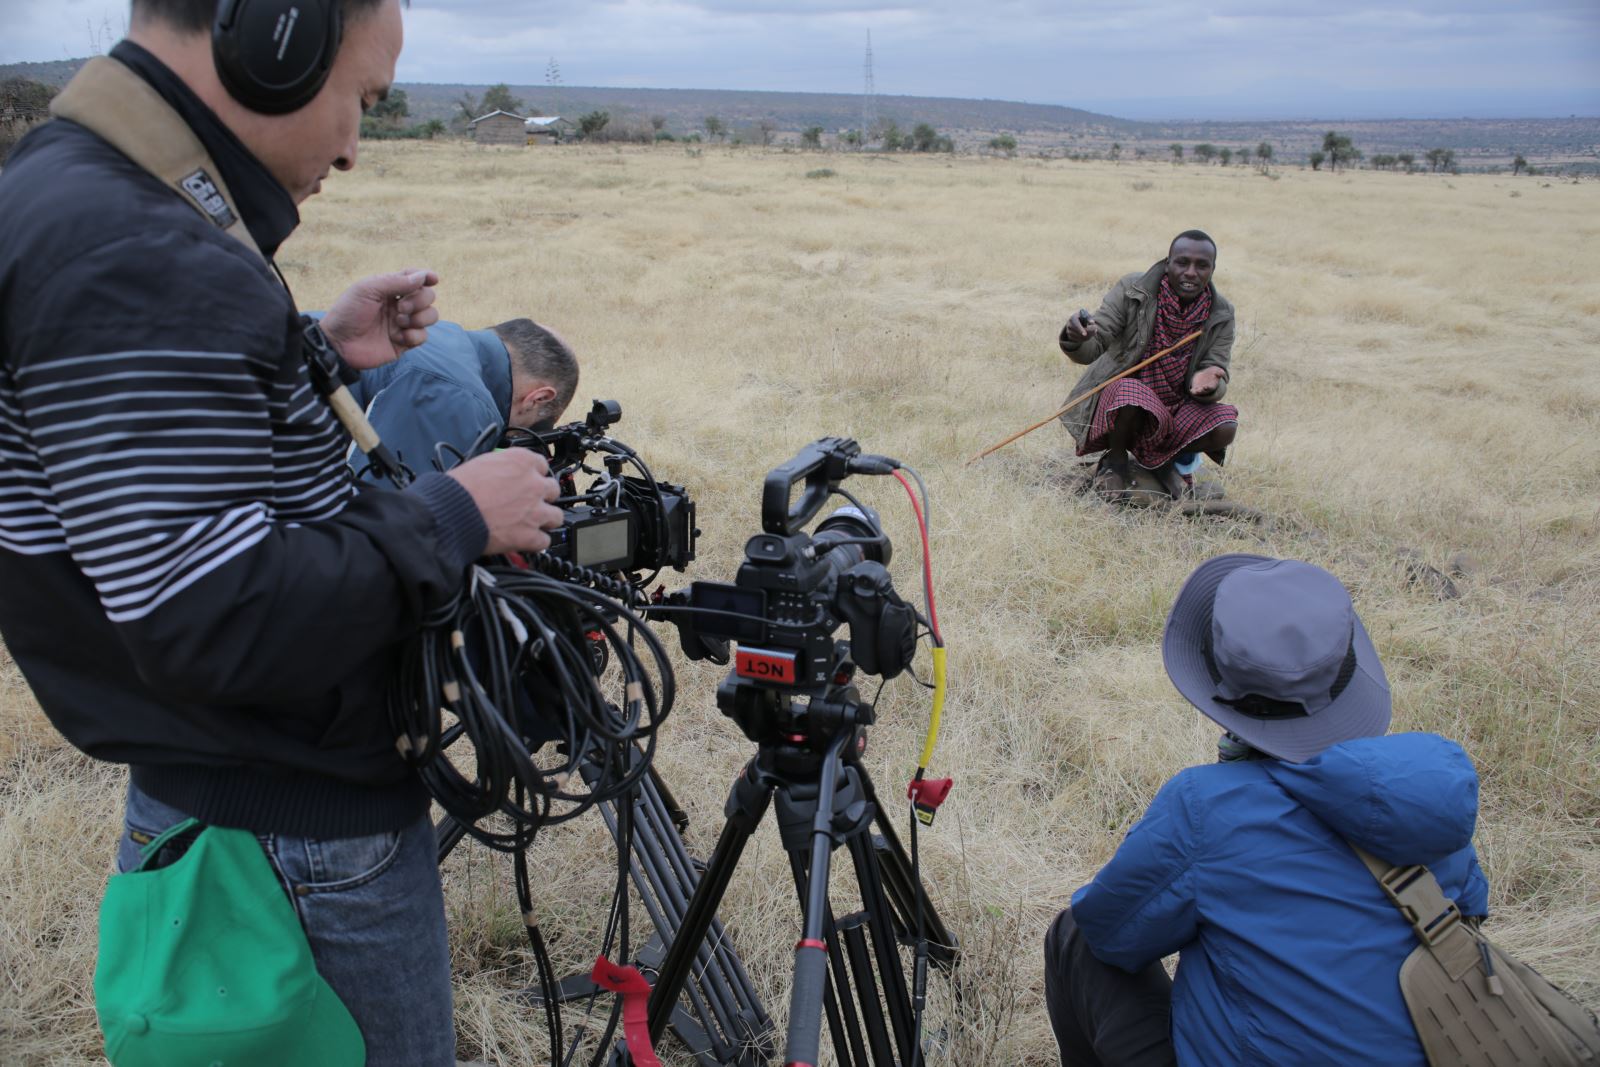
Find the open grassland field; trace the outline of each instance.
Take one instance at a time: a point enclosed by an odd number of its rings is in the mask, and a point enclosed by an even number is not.
[[[691,487],[705,532],[693,576],[730,581],[745,538],[757,531],[760,477],[814,437],[842,433],[918,466],[930,480],[937,589],[953,684],[936,772],[956,775],[956,792],[923,842],[924,876],[966,949],[959,1006],[938,977],[930,1019],[952,1065],[1051,1064],[1055,1053],[1040,997],[1041,938],[1051,916],[1108,856],[1161,783],[1184,766],[1213,759],[1216,731],[1171,690],[1157,648],[1165,613],[1186,574],[1205,557],[1238,550],[1311,559],[1349,583],[1395,688],[1395,729],[1436,731],[1463,742],[1483,776],[1477,843],[1493,887],[1491,934],[1591,1004],[1600,1004],[1600,292],[1592,251],[1600,232],[1600,187],[1501,178],[1285,173],[1276,181],[1244,169],[934,158],[896,160],[724,150],[503,150],[387,144],[364,148],[358,171],[334,178],[280,258],[304,307],[322,307],[354,276],[418,263],[440,270],[443,314],[473,327],[529,313],[562,330],[584,362],[575,418],[598,396],[623,402],[617,436],[639,448],[660,476]],[[1229,495],[1278,518],[1270,529],[1108,508],[1059,487],[1075,466],[1065,434],[1053,424],[973,468],[968,455],[1053,410],[1076,376],[1054,344],[1065,316],[1160,256],[1177,230],[1205,227],[1220,241],[1218,284],[1240,309],[1230,401],[1242,407],[1241,435],[1224,477]],[[15,667],[0,659],[0,1059],[7,1064],[95,1062],[98,1047],[90,996],[96,906],[113,854],[124,774],[77,756],[45,723]],[[531,982],[507,861],[476,847],[459,849],[446,868],[461,1056],[507,1065],[543,1062],[540,1023],[510,995]],[[753,749],[712,702],[719,669],[684,663],[657,764],[692,814],[691,849],[707,855],[719,827],[726,786]],[[535,853],[539,914],[563,972],[592,964],[611,876],[610,842],[597,818],[549,833]],[[785,860],[769,823],[749,849],[723,910],[738,946],[781,1021],[798,919]],[[928,709],[924,692],[904,678],[886,688],[867,761],[887,797],[912,767]],[[887,479],[856,484],[895,538],[899,588],[917,590],[914,526],[899,487]],[[1459,552],[1473,559],[1453,601],[1406,579],[1404,553],[1442,568]]]

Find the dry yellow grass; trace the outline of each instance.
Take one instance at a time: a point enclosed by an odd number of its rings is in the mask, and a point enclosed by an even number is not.
[[[1478,843],[1493,886],[1494,935],[1592,1004],[1600,1001],[1600,550],[1600,288],[1590,260],[1600,229],[1600,186],[1498,178],[1285,172],[1275,181],[1245,169],[669,150],[504,150],[381,144],[315,202],[281,260],[305,307],[325,304],[350,277],[418,262],[440,270],[444,314],[473,327],[529,313],[562,329],[584,360],[579,406],[598,395],[623,402],[619,437],[640,448],[659,474],[692,487],[706,533],[694,576],[727,580],[757,519],[760,475],[817,435],[846,434],[919,466],[931,481],[936,569],[954,687],[937,768],[957,776],[957,792],[924,844],[927,878],[968,950],[961,1012],[934,982],[951,1064],[1049,1064],[1054,1053],[1039,994],[1039,942],[1049,917],[1109,854],[1160,783],[1183,766],[1213,758],[1214,731],[1169,688],[1156,646],[1166,608],[1190,568],[1215,553],[1242,550],[1311,558],[1349,582],[1394,683],[1397,730],[1437,730],[1466,744],[1484,778]],[[1220,240],[1218,283],[1240,309],[1231,398],[1244,412],[1228,492],[1283,519],[1271,532],[1108,510],[1054,488],[1070,458],[1062,432],[1051,426],[972,469],[966,456],[1053,409],[1074,377],[1053,343],[1063,317],[1160,255],[1172,233],[1196,225]],[[121,776],[68,750],[42,722],[14,668],[0,660],[0,1062],[90,1063],[97,1044],[88,996],[96,900],[111,857]],[[539,1062],[540,1024],[505,994],[529,981],[504,861],[476,849],[459,852],[447,872],[462,1053],[505,1065]],[[691,847],[708,852],[727,782],[751,748],[712,705],[716,670],[687,665],[658,762],[694,815]],[[598,822],[552,833],[537,853],[542,913],[564,964],[580,966],[603,919],[606,841]],[[781,1016],[795,926],[782,855],[769,828],[753,843],[724,911],[744,956]],[[887,692],[870,759],[886,794],[911,766],[927,707],[919,689],[897,682]],[[1438,565],[1464,551],[1478,563],[1454,602],[1408,584],[1395,558],[1405,548]],[[901,589],[915,589],[913,527],[897,486],[863,485],[898,540]]]

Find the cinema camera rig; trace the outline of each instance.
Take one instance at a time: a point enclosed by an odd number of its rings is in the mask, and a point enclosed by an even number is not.
[[[615,400],[596,400],[584,420],[547,430],[508,429],[501,442],[506,446],[530,448],[545,455],[562,494],[555,502],[564,514],[562,528],[551,532],[551,544],[542,557],[562,564],[546,571],[558,577],[578,577],[584,571],[623,575],[636,590],[643,590],[665,568],[681,571],[694,559],[697,535],[695,505],[684,487],[656,480],[637,452],[609,435],[608,430],[622,418],[622,406]],[[583,475],[591,476],[588,486],[580,492],[576,481]],[[591,456],[600,455],[603,470],[588,465]]]
[[[937,621],[928,554],[925,489],[915,471],[888,457],[863,454],[855,440],[835,437],[818,440],[766,476],[762,493],[762,532],[749,539],[734,583],[697,582],[643,613],[675,621],[685,655],[727,663],[729,640],[738,643],[731,671],[717,689],[717,705],[758,747],[727,798],[725,825],[649,993],[648,1030],[652,1040],[666,1027],[745,844],[772,806],[802,907],[802,935],[796,946],[784,1063],[817,1064],[825,1012],[836,1062],[845,1067],[923,1064],[922,1031],[928,963],[949,970],[958,960],[958,947],[922,888],[915,841],[918,823],[930,823],[951,782],[927,778],[945,692],[945,653]],[[933,645],[934,705],[926,741],[907,795],[913,810],[910,854],[903,847],[860,759],[877,708],[853,684],[858,672],[891,680],[911,667],[921,623]],[[875,514],[840,485],[853,474],[894,475],[912,500],[922,538],[926,617],[897,595],[887,569],[893,549]],[[860,912],[836,917],[828,894],[830,856],[840,846],[849,852],[863,900]],[[807,534],[803,529],[834,495],[849,501]],[[914,962],[909,989],[899,951],[909,944]],[[905,474],[923,489],[921,504]],[[835,636],[848,623],[848,641]]]
[[[815,1063],[825,1010],[838,1063],[919,1065],[927,966],[953,967],[959,951],[922,888],[916,845],[917,824],[931,822],[951,783],[926,777],[945,694],[944,650],[933,599],[925,516],[926,491],[915,471],[843,438],[822,438],[767,475],[762,489],[762,532],[750,539],[733,583],[695,582],[678,594],[647,596],[648,586],[666,566],[681,570],[695,557],[695,505],[684,488],[657,480],[637,453],[607,433],[622,415],[615,401],[596,401],[585,420],[549,430],[507,432],[500,444],[539,450],[559,482],[563,523],[548,552],[478,564],[449,618],[436,620],[404,656],[389,705],[399,747],[448,815],[438,828],[441,860],[464,835],[513,854],[518,894],[537,964],[554,1062],[570,1061],[587,1034],[598,1065],[622,1015],[630,1021],[609,1062],[650,1064],[650,1047],[669,1025],[702,1064],[764,1064],[774,1042],[773,1026],[715,914],[743,844],[773,805],[802,903],[804,934],[797,949],[785,1062]],[[759,749],[729,796],[726,823],[709,864],[694,864],[682,844],[683,816],[651,764],[658,729],[675,701],[671,667],[649,622],[672,621],[689,657],[735,662],[717,692],[717,705]],[[538,831],[597,807],[618,843],[618,883],[594,975],[558,983],[536,922],[526,853]],[[858,759],[877,710],[854,686],[858,672],[890,679],[909,670],[920,635],[933,643],[933,715],[910,788],[911,850],[905,850]],[[887,571],[893,550],[876,514],[841,485],[849,476],[893,475],[909,494],[922,537],[926,616],[898,595]],[[655,982],[633,976],[632,1011],[615,1004],[602,1034],[564,1033],[558,1002],[593,999],[599,988],[622,992],[629,976],[609,959],[636,960]],[[847,847],[864,897],[862,911],[835,918],[828,897],[829,856]],[[631,948],[624,885],[636,887],[657,933],[650,945]],[[848,502],[807,533],[804,529],[834,495]],[[467,766],[445,755],[457,739],[471,741]],[[915,965],[909,987],[900,958],[900,945],[911,945]]]

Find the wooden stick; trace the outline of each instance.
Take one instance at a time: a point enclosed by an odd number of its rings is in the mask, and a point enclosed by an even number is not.
[[[1197,330],[1125,371],[1113,376],[1091,390],[1070,400],[1065,406],[1049,417],[1012,435],[969,459],[966,465],[970,465],[1056,419],[1080,403],[1094,396],[1111,384],[1134,373],[1159,360],[1178,348],[1201,336],[1202,331]]]

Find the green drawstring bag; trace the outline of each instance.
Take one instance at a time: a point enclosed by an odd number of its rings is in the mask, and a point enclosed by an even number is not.
[[[293,908],[254,835],[246,831],[201,826],[191,818],[171,828],[144,847],[139,868],[111,877],[99,914],[99,952],[94,981],[96,1007],[108,1060],[116,1067],[359,1067],[365,1063],[365,1044],[350,1013],[315,968],[309,945]],[[147,869],[166,843],[198,827],[199,831],[188,851],[168,866]]]

